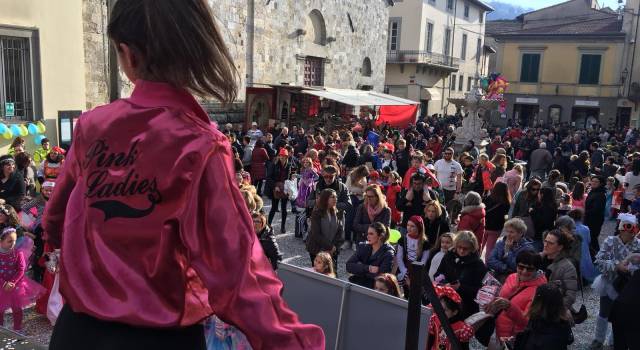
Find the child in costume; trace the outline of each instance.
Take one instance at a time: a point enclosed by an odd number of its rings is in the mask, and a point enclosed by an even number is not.
[[[473,327],[465,323],[461,317],[462,309],[462,301],[460,295],[451,287],[443,285],[434,285],[435,290],[443,307],[449,322],[456,336],[462,345],[462,348],[468,349],[470,340],[474,335],[474,331]],[[435,312],[431,317],[429,325],[429,333],[428,342],[430,350],[452,350],[452,345],[445,332],[441,322]]]
[[[244,334],[235,327],[224,322],[215,316],[213,316],[205,322],[205,333],[207,345],[207,350],[252,350],[252,349]]]
[[[27,264],[33,244],[21,247],[16,247],[17,234],[15,228],[7,227],[0,234],[0,284],[2,285],[0,289],[0,313],[2,317],[0,325],[4,325],[4,312],[10,307],[13,315],[13,326],[15,331],[22,331],[23,308],[33,302],[38,296],[44,292],[44,288],[24,275],[27,268]]]

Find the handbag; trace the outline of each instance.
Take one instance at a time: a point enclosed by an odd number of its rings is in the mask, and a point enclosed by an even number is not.
[[[578,311],[574,311],[571,307],[570,311],[573,318],[575,324],[582,324],[588,317],[588,313],[586,307],[584,303],[584,296],[582,278],[580,275],[579,278],[580,288],[581,292],[582,304]]]
[[[285,197],[284,187],[284,183],[282,182],[277,182],[274,184],[273,197],[275,199],[281,199]]]
[[[51,324],[51,325],[55,325],[57,319],[63,307],[64,303],[61,295],[59,291],[59,273],[56,273],[54,281],[49,297],[47,305],[47,317]]]

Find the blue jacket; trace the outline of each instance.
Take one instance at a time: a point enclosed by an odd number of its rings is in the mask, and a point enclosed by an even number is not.
[[[354,275],[349,280],[353,283],[373,289],[375,277],[379,274],[391,272],[393,260],[394,260],[395,252],[394,248],[388,243],[383,244],[379,250],[374,254],[372,254],[373,249],[371,245],[367,243],[360,243],[357,247],[355,252],[349,259],[346,264],[346,271]],[[369,266],[375,266],[379,267],[378,274],[369,273]]]
[[[590,233],[590,229],[581,222],[577,221],[575,233],[582,238],[581,254],[580,269],[580,273],[583,278],[590,282],[591,282],[600,274],[594,265],[591,259],[590,250],[589,250],[591,238]]]
[[[528,250],[536,250],[532,245],[531,241],[523,237],[520,242],[519,246],[507,253],[505,258],[505,248],[506,238],[501,238],[496,244],[487,262],[488,269],[500,274],[512,273],[516,271],[516,257],[521,251]]]

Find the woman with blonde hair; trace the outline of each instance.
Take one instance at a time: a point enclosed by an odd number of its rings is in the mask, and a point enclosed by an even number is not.
[[[367,230],[372,223],[377,222],[381,223],[388,227],[390,226],[391,220],[391,210],[388,205],[384,194],[383,194],[380,186],[375,184],[366,187],[364,201],[357,207],[355,216],[352,227],[352,238],[355,244],[366,241]]]
[[[440,235],[450,231],[449,221],[446,215],[446,211],[437,200],[431,200],[426,202],[424,212],[424,217],[425,233],[429,242],[437,242]]]

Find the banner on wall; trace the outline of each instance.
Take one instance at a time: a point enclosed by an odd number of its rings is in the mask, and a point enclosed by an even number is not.
[[[409,105],[405,106],[380,106],[378,118],[375,123],[376,127],[386,123],[393,127],[401,128],[405,128],[409,126],[410,123],[415,125],[417,118],[418,105]]]

